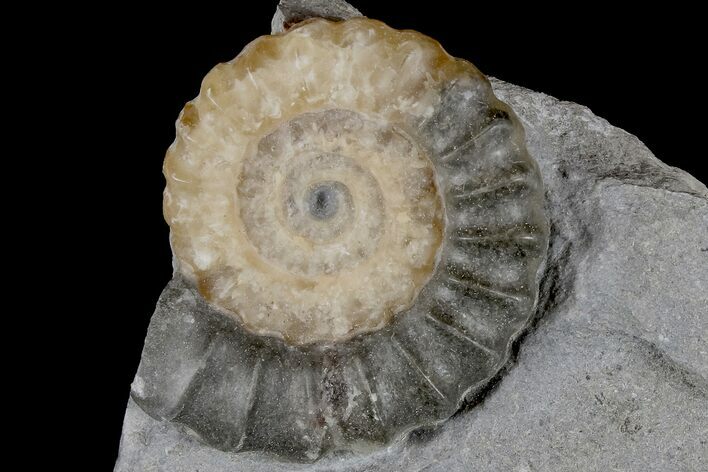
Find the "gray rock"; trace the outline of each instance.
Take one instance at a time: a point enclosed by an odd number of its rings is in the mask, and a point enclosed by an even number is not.
[[[493,79],[495,93],[514,108],[526,127],[528,149],[538,158],[547,190],[547,207],[552,223],[549,263],[542,288],[541,319],[521,344],[516,362],[477,406],[454,417],[435,432],[414,436],[407,443],[369,456],[325,458],[313,465],[279,463],[255,453],[226,454],[202,445],[171,424],[152,419],[131,401],[126,416],[117,471],[256,471],[339,470],[432,471],[635,470],[639,471],[702,470],[708,457],[708,287],[708,189],[688,174],[659,162],[637,138],[616,128],[583,107]],[[166,289],[163,298],[190,296],[177,280]]]
[[[272,34],[284,32],[291,25],[312,17],[318,17],[333,20],[343,20],[358,16],[362,16],[358,10],[343,0],[281,0],[279,3],[271,23]]]
[[[520,344],[516,361],[476,406],[458,414],[437,430],[413,435],[407,442],[370,455],[326,457],[313,465],[283,463],[256,453],[229,454],[209,448],[169,422],[156,421],[129,400],[116,472],[159,471],[182,472],[251,471],[539,471],[610,471],[700,471],[708,458],[708,188],[684,172],[663,164],[635,137],[594,116],[587,108],[492,79],[496,95],[513,107],[525,126],[528,148],[539,164],[546,188],[546,206],[553,227],[536,326]],[[347,18],[319,4],[342,6],[342,2],[300,1],[281,1],[279,19],[274,17],[274,31],[295,19],[325,11],[328,18]],[[179,299],[194,297],[192,290],[176,278],[164,291],[158,307],[171,307]],[[136,380],[133,391],[143,388]]]

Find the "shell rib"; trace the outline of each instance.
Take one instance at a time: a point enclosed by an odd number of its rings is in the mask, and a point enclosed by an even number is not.
[[[494,96],[486,78],[470,63],[451,57],[434,40],[413,31],[397,31],[378,21],[357,18],[337,23],[324,20],[306,21],[284,34],[257,38],[235,60],[218,66],[205,77],[199,96],[186,105],[177,123],[177,138],[165,157],[165,216],[170,226],[177,276],[170,289],[186,294],[154,316],[139,374],[141,388],[132,395],[149,414],[185,425],[211,446],[229,451],[260,450],[294,460],[314,460],[329,450],[363,451],[392,442],[417,427],[436,424],[452,416],[466,396],[483,387],[508,361],[510,344],[528,324],[535,307],[538,287],[537,271],[547,251],[548,229],[543,209],[543,190],[538,168],[525,149],[523,129],[511,110]],[[169,314],[190,312],[188,319]]]

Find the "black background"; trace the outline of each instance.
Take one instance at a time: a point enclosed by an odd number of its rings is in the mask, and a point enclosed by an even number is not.
[[[208,3],[156,13],[122,5],[96,13],[86,40],[100,43],[101,51],[86,54],[83,79],[95,92],[103,114],[94,119],[101,151],[95,158],[97,186],[85,198],[99,200],[102,210],[89,237],[93,248],[89,285],[98,305],[104,308],[94,325],[100,332],[100,414],[95,417],[93,427],[101,427],[101,470],[110,470],[117,453],[123,415],[149,320],[158,296],[171,275],[171,254],[168,242],[168,228],[162,217],[162,159],[174,136],[174,123],[183,104],[197,95],[202,77],[217,63],[232,59],[251,39],[269,32],[275,0],[226,11]],[[702,72],[697,12],[684,11],[650,11],[647,7],[633,14],[623,14],[615,8],[597,5],[554,10],[522,9],[502,2],[478,10],[472,1],[466,14],[460,6],[469,2],[437,0],[432,8],[401,1],[353,1],[368,17],[380,19],[394,27],[416,29],[439,40],[450,54],[470,60],[485,74],[590,107],[593,112],[638,137],[664,162],[683,168],[706,183],[705,165]]]

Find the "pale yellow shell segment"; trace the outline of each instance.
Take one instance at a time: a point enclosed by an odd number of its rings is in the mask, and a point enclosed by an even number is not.
[[[240,319],[246,327],[258,333],[278,335],[293,343],[334,341],[379,328],[399,312],[410,306],[434,269],[444,227],[443,210],[427,148],[409,133],[431,116],[441,98],[442,84],[454,83],[458,77],[486,81],[471,64],[450,57],[434,40],[415,32],[394,30],[376,20],[356,19],[338,23],[321,20],[307,21],[285,34],[257,38],[234,61],[216,66],[204,79],[199,96],[186,106],[177,122],[177,138],[166,155],[164,212],[171,229],[171,240],[179,271],[194,281],[209,302]],[[323,220],[307,212],[307,203],[321,188],[324,196],[332,199],[337,212]]]

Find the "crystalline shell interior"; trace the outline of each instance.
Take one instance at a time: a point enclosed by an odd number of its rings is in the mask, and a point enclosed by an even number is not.
[[[208,444],[228,451],[261,450],[294,460],[314,460],[329,450],[361,451],[392,442],[417,427],[436,424],[450,417],[466,397],[484,386],[507,361],[510,344],[527,325],[536,304],[538,268],[546,251],[548,227],[543,211],[543,192],[538,168],[525,150],[523,130],[511,110],[494,96],[486,78],[470,63],[449,56],[438,43],[416,32],[395,30],[377,21],[359,18],[337,23],[324,20],[307,21],[283,34],[258,38],[230,63],[218,65],[205,77],[199,96],[186,105],[177,123],[177,138],[165,157],[165,217],[169,223],[178,276],[165,293],[181,294],[154,316],[132,397],[150,414],[183,425]]]

